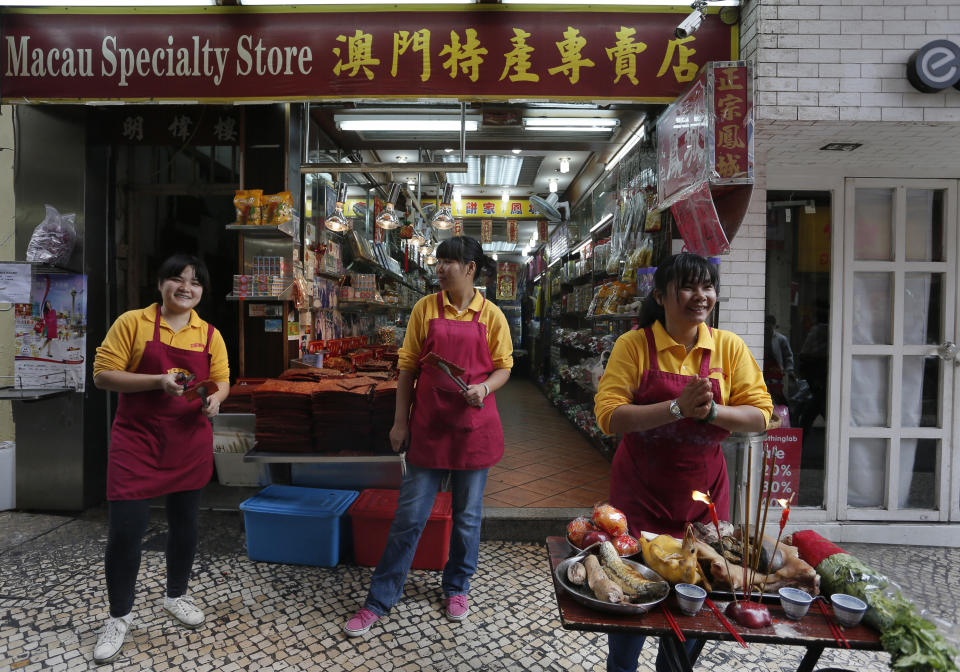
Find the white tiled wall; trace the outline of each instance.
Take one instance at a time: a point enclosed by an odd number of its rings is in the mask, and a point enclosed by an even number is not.
[[[952,88],[930,95],[912,88],[906,77],[906,63],[915,50],[934,39],[948,39],[960,44],[960,0],[751,0],[743,7],[742,22],[745,40],[741,43],[741,57],[754,59],[757,67],[757,119],[960,122],[960,92]]]
[[[763,168],[757,156],[756,174],[757,178],[748,211],[732,243],[730,252],[722,258],[720,268],[720,288],[719,327],[736,333],[743,338],[753,355],[762,366],[765,292],[766,204],[765,180]]]

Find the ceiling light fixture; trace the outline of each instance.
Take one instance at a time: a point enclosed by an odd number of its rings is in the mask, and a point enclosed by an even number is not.
[[[639,129],[629,138],[606,164],[604,170],[609,171],[619,163],[645,136],[645,126],[641,125]]]
[[[521,169],[523,165],[524,159],[518,156],[506,156],[492,155],[485,157],[484,165],[484,184],[492,186],[516,186],[518,182]]]
[[[465,157],[467,165],[467,171],[463,173],[447,173],[447,181],[456,185],[465,185],[463,184],[475,185],[480,183],[481,175],[481,157],[477,155],[469,155]],[[459,162],[459,157],[455,156],[443,156],[441,162],[448,163],[455,163]]]
[[[510,199],[510,195],[509,190],[504,190],[502,193],[502,201],[503,203],[507,203]]]
[[[598,132],[609,133],[620,124],[617,118],[582,117],[523,117],[524,130],[533,131],[566,132]]]
[[[518,148],[515,148],[511,150],[512,153],[516,155],[520,154],[522,150]]]
[[[570,158],[561,158],[560,161],[560,170],[559,168],[561,174],[565,174],[569,172],[570,168]]]
[[[344,215],[343,206],[346,201],[347,191],[347,185],[341,182],[336,184],[336,202],[334,211],[330,217],[325,218],[324,223],[325,227],[330,230],[336,232],[342,232],[350,230],[352,227],[351,221]]]
[[[613,218],[613,213],[607,213],[590,229],[590,233],[594,232],[608,221]]]
[[[406,156],[402,155],[397,155],[395,158],[398,163],[407,163],[408,160]]]
[[[549,192],[552,193],[557,193],[558,189],[558,184],[556,179],[550,179],[549,182]]]
[[[385,209],[379,215],[376,220],[376,224],[383,229],[388,230],[397,229],[400,225],[400,220],[394,209],[395,204],[399,196],[401,185],[397,183],[390,183],[387,202]]]
[[[440,207],[433,216],[430,223],[435,229],[444,230],[452,229],[455,224],[455,219],[451,207],[451,203],[453,188],[452,184],[446,183],[443,187]]]
[[[405,115],[401,117],[393,117],[381,115],[334,115],[334,121],[339,129],[345,131],[419,132],[458,132],[461,127],[460,117],[456,115]],[[466,117],[464,124],[466,132],[478,131],[481,118],[475,115]]]

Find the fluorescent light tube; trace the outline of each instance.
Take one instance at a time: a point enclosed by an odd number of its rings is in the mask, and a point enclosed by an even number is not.
[[[523,121],[525,130],[534,131],[569,132],[596,132],[609,133],[620,123],[617,119],[611,118],[577,117],[524,117]]]
[[[613,217],[613,213],[608,213],[597,222],[589,231],[591,233],[601,227],[605,223]]]
[[[406,115],[398,117],[387,117],[380,115],[335,115],[334,120],[340,130],[348,131],[421,132],[458,132],[461,127],[460,118],[455,115],[424,116]],[[474,116],[465,118],[465,128],[467,132],[479,130],[480,117]]]
[[[519,156],[510,156],[490,155],[485,158],[484,184],[490,186],[516,186],[523,163],[523,158]]]
[[[548,268],[550,268],[560,262],[562,257],[558,257],[558,258],[548,264]]]
[[[605,166],[605,171],[609,171],[619,163],[629,152],[645,135],[645,129],[642,125],[639,130],[635,132],[627,142],[622,146]]]

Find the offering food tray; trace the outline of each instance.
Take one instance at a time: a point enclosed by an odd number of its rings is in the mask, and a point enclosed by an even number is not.
[[[670,591],[669,584],[658,574],[648,567],[637,562],[624,558],[622,561],[639,572],[646,578],[652,581],[659,581],[654,598],[640,603],[611,603],[596,598],[586,584],[579,586],[570,583],[567,577],[567,571],[571,564],[581,561],[595,550],[592,546],[576,555],[561,561],[555,570],[555,578],[557,582],[574,600],[590,608],[615,614],[632,615],[644,614],[668,597]]]

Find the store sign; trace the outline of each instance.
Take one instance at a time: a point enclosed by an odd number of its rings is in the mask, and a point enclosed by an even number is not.
[[[693,36],[674,38],[674,27],[690,10],[662,11],[593,8],[590,12],[529,11],[494,5],[476,5],[468,8],[424,7],[403,11],[386,6],[352,6],[346,11],[299,7],[267,8],[228,7],[108,10],[70,9],[4,9],[0,40],[0,90],[3,102],[151,101],[172,99],[214,101],[289,100],[313,98],[466,96],[475,99],[569,98],[670,102],[693,80],[708,61],[726,59],[738,51],[737,28],[711,16]]]
[[[516,199],[504,202],[500,199],[483,199],[464,197],[461,201],[452,203],[451,207],[455,217],[476,218],[511,218],[530,219],[542,216],[533,210],[528,199]]]
[[[918,90],[925,93],[935,93],[950,87],[960,88],[960,46],[948,40],[936,40],[928,43],[915,52],[910,58],[907,65],[907,74],[909,82]]]
[[[658,159],[657,210],[670,208],[689,251],[708,256],[726,253],[745,213],[753,183],[753,116],[751,68],[745,61],[707,63],[696,80],[659,118],[657,124]]]

